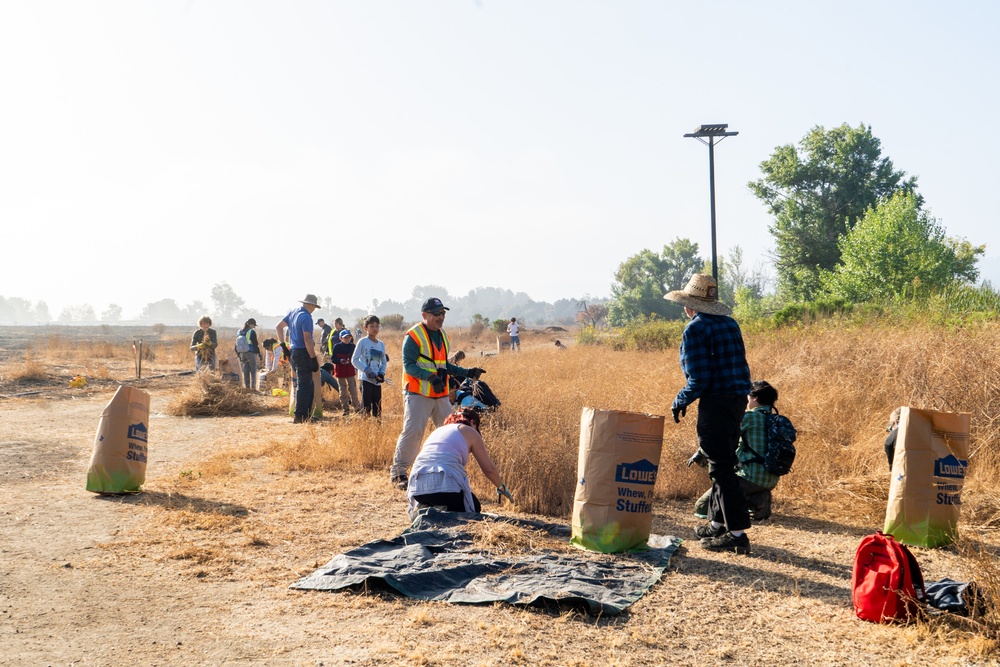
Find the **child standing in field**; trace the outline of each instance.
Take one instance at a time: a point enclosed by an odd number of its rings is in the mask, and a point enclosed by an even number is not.
[[[339,332],[340,342],[333,346],[331,350],[331,355],[334,366],[334,377],[338,379],[340,397],[344,415],[361,411],[357,393],[356,376],[356,370],[352,362],[353,355],[356,347],[350,330],[345,328]]]
[[[510,336],[510,345],[511,351],[520,350],[519,327],[516,318],[512,317],[507,327],[507,331]]]
[[[190,348],[195,354],[195,371],[199,371],[205,365],[213,372],[216,368],[216,349],[218,345],[217,333],[211,326],[213,321],[207,315],[200,318],[199,323],[199,329],[193,333]]]
[[[363,409],[365,413],[375,417],[381,417],[381,397],[387,364],[387,360],[384,343],[377,338],[380,330],[380,319],[375,315],[370,315],[365,319],[364,328],[367,335],[357,343],[352,359],[353,366],[361,373],[361,396]]]

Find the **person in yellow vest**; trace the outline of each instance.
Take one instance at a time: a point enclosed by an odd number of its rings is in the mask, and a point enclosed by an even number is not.
[[[448,361],[450,345],[446,332],[442,329],[447,309],[439,298],[431,297],[421,307],[421,322],[413,326],[404,337],[402,348],[403,369],[404,421],[402,431],[397,441],[393,463],[390,470],[390,481],[398,488],[406,491],[408,484],[407,472],[418,454],[428,420],[431,419],[436,427],[440,427],[451,413],[448,391],[448,376],[477,380],[485,371],[480,368],[465,369]]]

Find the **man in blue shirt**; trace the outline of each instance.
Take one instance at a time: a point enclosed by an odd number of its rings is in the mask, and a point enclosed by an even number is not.
[[[710,275],[694,274],[684,289],[669,292],[664,298],[681,304],[690,320],[683,332],[680,350],[680,364],[687,382],[674,399],[671,409],[675,423],[686,414],[687,406],[698,400],[697,432],[700,450],[709,461],[709,476],[713,483],[709,512],[710,521],[694,531],[705,548],[747,554],[750,550],[749,540],[745,532],[751,525],[746,501],[736,473],[738,463],[736,453],[741,433],[741,423],[751,383],[742,335],[737,323],[729,316],[731,309],[717,300],[717,282]]]
[[[289,357],[291,366],[296,375],[296,397],[294,417],[294,423],[308,422],[312,418],[314,396],[313,374],[319,370],[319,363],[317,358],[313,336],[314,323],[312,317],[312,312],[320,308],[316,295],[307,294],[300,307],[289,312],[278,324],[276,328],[278,342]],[[286,329],[289,344],[286,344]]]

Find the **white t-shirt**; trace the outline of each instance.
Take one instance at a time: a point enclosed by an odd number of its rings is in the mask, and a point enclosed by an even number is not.
[[[508,333],[512,336],[518,336],[519,325],[515,322],[508,323],[507,329]]]

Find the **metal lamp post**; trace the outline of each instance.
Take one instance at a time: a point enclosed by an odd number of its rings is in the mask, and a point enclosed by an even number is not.
[[[709,147],[710,183],[711,242],[712,248],[712,269],[713,277],[718,281],[716,245],[716,223],[715,200],[714,167],[714,145],[726,137],[738,135],[738,132],[726,132],[728,124],[704,124],[697,127],[692,133],[684,134],[685,138],[695,138]]]

